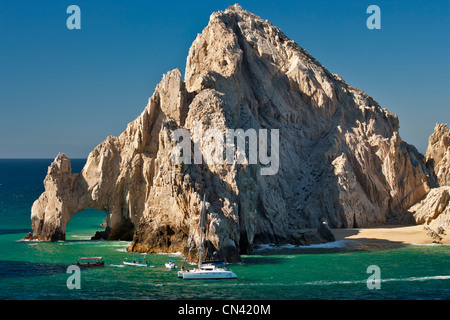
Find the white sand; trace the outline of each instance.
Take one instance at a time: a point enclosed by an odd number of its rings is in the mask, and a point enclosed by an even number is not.
[[[358,240],[373,243],[386,243],[386,242],[402,244],[433,244],[433,239],[427,235],[427,232],[421,224],[416,226],[389,226],[369,228],[343,229],[334,229],[332,230],[335,236],[336,240]],[[440,235],[443,239],[441,243],[446,244],[450,244],[450,230],[446,230],[445,235]]]

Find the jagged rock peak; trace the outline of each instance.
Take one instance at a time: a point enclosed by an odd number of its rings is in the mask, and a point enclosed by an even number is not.
[[[250,59],[256,58],[277,65],[281,72],[287,72],[301,64],[304,69],[310,68],[312,64],[323,73],[337,81],[343,81],[339,76],[333,75],[315,59],[288,37],[279,29],[271,23],[250,12],[245,10],[240,5],[236,4],[223,11],[219,11],[211,14],[208,26],[199,34],[191,47],[187,61],[185,76],[188,91],[198,91],[210,87],[210,80],[218,80],[211,71],[225,77],[232,76],[234,71],[240,71]],[[256,57],[246,53],[252,50],[256,52]],[[205,69],[210,72],[209,76],[204,73]]]
[[[237,3],[236,4],[229,6],[225,11],[225,12],[230,11],[236,12],[240,12],[244,11],[242,7]]]

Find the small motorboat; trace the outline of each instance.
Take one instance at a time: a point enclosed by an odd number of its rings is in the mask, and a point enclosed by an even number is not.
[[[125,265],[132,266],[137,266],[146,267],[150,266],[150,263],[142,258],[136,258],[131,261],[123,261],[124,266]]]
[[[103,257],[80,257],[77,263],[73,263],[73,265],[76,265],[80,267],[100,267],[104,266],[105,262],[101,259],[103,259]],[[82,260],[81,262],[79,261]]]
[[[177,266],[175,261],[173,260],[169,260],[166,264],[165,262],[165,267],[171,269],[175,269],[179,267]]]

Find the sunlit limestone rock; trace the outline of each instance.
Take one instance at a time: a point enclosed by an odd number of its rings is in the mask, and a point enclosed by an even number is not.
[[[444,229],[450,229],[450,186],[442,186],[444,187],[433,188],[424,199],[420,201],[408,210],[413,216],[417,224],[423,224],[436,229],[441,226]]]

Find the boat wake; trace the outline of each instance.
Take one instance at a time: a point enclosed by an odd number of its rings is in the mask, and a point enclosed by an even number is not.
[[[119,265],[113,264],[108,264],[107,266],[111,267],[115,267],[122,268],[126,266],[124,265]]]
[[[411,282],[418,281],[441,280],[448,280],[450,279],[450,275],[439,275],[439,276],[417,277],[401,278],[381,279],[381,283],[386,282]],[[344,284],[342,285],[349,284],[365,284],[367,280],[358,280],[354,281],[316,281],[303,283],[306,285],[334,285],[339,284],[337,285]]]

